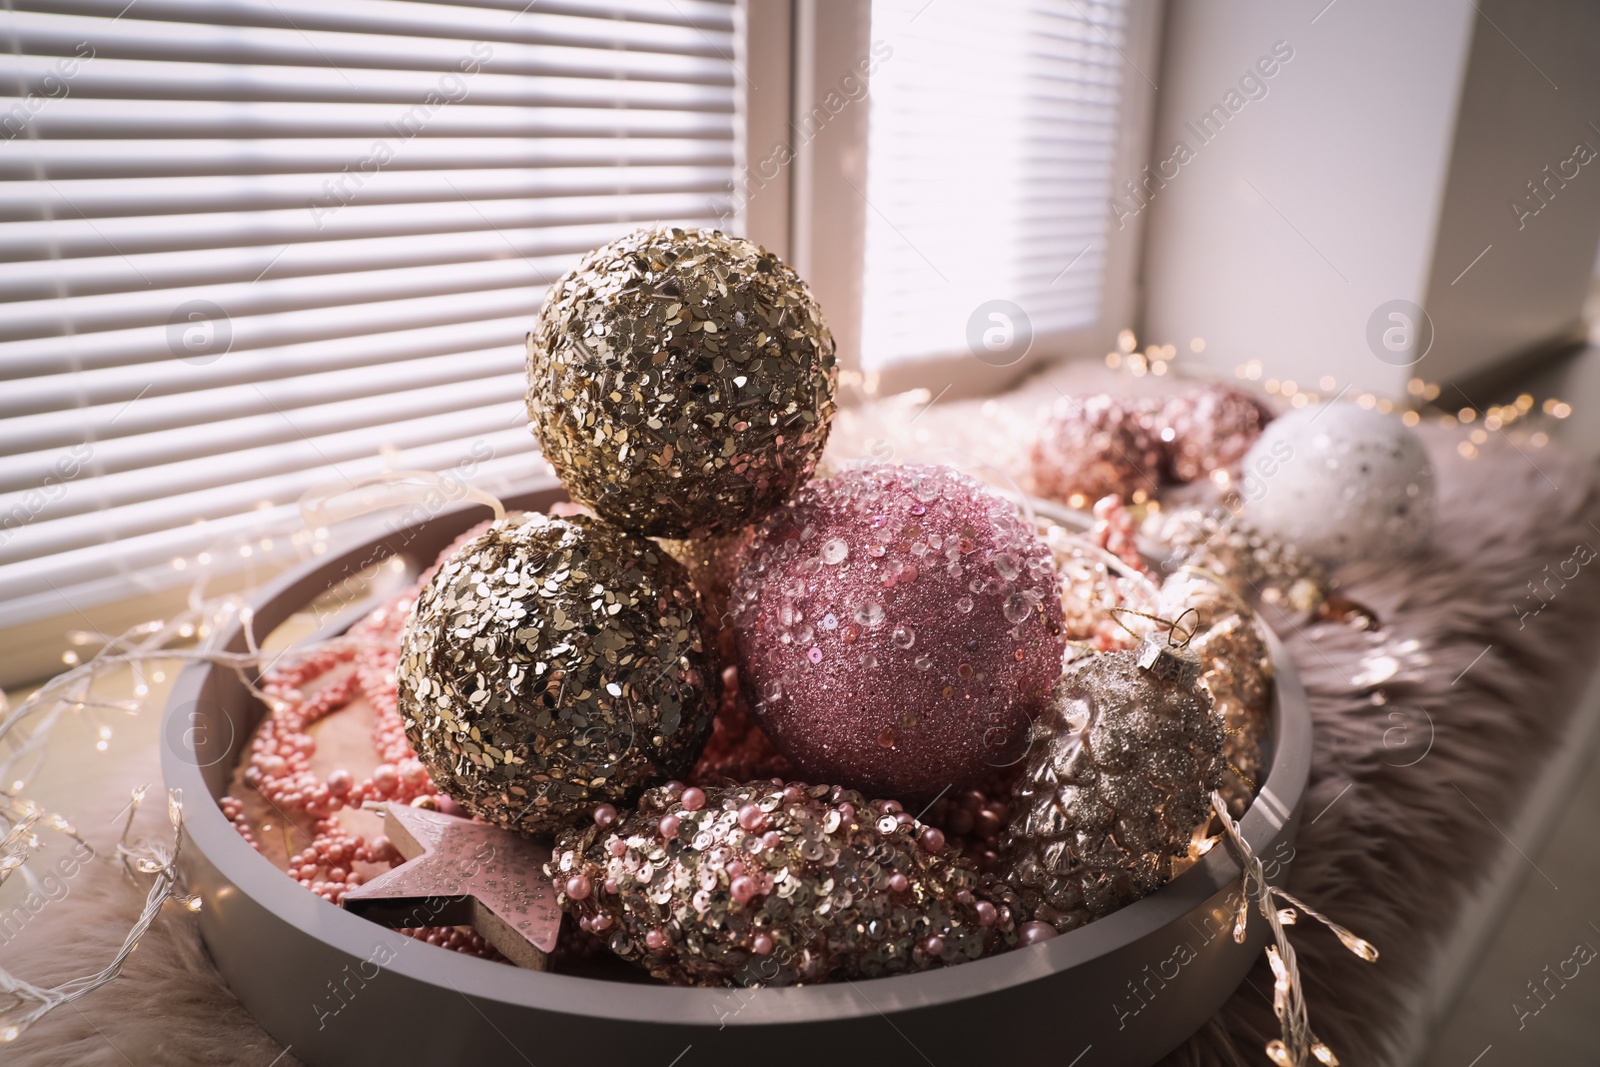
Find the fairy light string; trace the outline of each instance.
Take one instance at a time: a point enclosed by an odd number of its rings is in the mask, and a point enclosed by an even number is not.
[[[28,861],[49,846],[35,831],[46,828],[88,847],[74,826],[63,816],[48,812],[21,793],[43,764],[52,730],[66,715],[102,709],[137,712],[141,701],[111,702],[96,697],[94,684],[114,672],[152,662],[207,662],[233,668],[252,692],[258,692],[246,671],[261,664],[264,658],[251,630],[249,612],[232,596],[197,605],[167,621],[141,623],[114,637],[87,635],[78,645],[97,639],[102,643],[98,653],[52,679],[0,718],[0,782],[6,783],[0,794],[0,884],[19,872],[33,892],[40,887]],[[192,912],[200,910],[200,900],[184,891],[178,865],[183,839],[183,800],[180,790],[168,791],[166,812],[171,841],[154,841],[134,837],[134,821],[150,787],[142,785],[133,789],[115,852],[126,874],[133,880],[148,880],[144,904],[117,951],[100,970],[49,986],[31,983],[0,964],[0,1044],[12,1042],[48,1012],[98,989],[118,977],[141,937],[150,929],[170,899]],[[248,652],[233,653],[206,645],[196,648],[173,647],[200,632],[215,634],[223,621],[236,615],[243,621]],[[110,728],[101,727],[101,749]]]
[[[250,693],[269,707],[275,702],[258,684],[253,672],[267,665],[273,654],[263,649],[255,633],[253,612],[240,593],[206,596],[210,573],[203,573],[189,588],[185,609],[168,619],[142,622],[114,636],[88,631],[71,631],[62,660],[67,668],[13,708],[0,691],[0,885],[19,873],[32,892],[41,887],[28,862],[48,846],[39,831],[48,829],[86,846],[71,822],[21,795],[43,765],[54,728],[70,715],[103,712],[139,713],[149,692],[144,665],[207,663],[231,669]],[[116,953],[100,970],[49,987],[32,983],[0,965],[0,1045],[13,1042],[42,1016],[113,981],[169,900],[192,912],[201,910],[201,899],[186,892],[177,866],[183,842],[183,798],[177,789],[167,793],[167,817],[173,835],[168,843],[134,838],[134,821],[150,787],[134,788],[115,853],[130,879],[148,880],[144,905]],[[315,487],[299,503],[307,528],[290,539],[294,545],[311,538],[313,555],[326,552],[329,524],[395,506],[419,502],[447,487],[449,504],[465,499],[488,506],[498,519],[506,513],[501,501],[480,489],[461,487],[430,471],[387,471],[349,483]],[[133,672],[135,700],[105,700],[95,694],[95,684],[124,669]],[[217,648],[216,637],[236,621],[245,645],[243,652]],[[386,486],[399,492],[352,502],[337,500],[353,490]],[[339,637],[298,647],[303,656],[329,644],[359,645],[359,639]],[[101,724],[96,747],[105,752],[112,730]],[[194,557],[200,568],[210,567],[211,550]],[[87,660],[75,649],[99,645]],[[174,570],[188,570],[188,560],[174,560]],[[156,670],[150,677],[164,681],[164,671]],[[271,547],[270,539],[261,541],[263,552]]]
[[[1274,1012],[1280,1022],[1281,1037],[1268,1042],[1265,1051],[1276,1067],[1306,1067],[1314,1061],[1329,1067],[1337,1067],[1339,1061],[1329,1046],[1316,1037],[1310,1026],[1296,954],[1285,930],[1303,913],[1328,927],[1348,950],[1367,962],[1376,962],[1380,955],[1376,947],[1267,881],[1261,860],[1250,847],[1219,792],[1212,791],[1212,806],[1243,868],[1240,900],[1236,911],[1233,937],[1236,943],[1244,943],[1252,905],[1268,921],[1274,942],[1265,949],[1274,978]],[[1286,909],[1277,907],[1278,899],[1289,905]]]
[[[82,843],[76,828],[61,815],[51,813],[19,794],[43,760],[51,730],[66,713],[100,707],[123,707],[94,698],[93,683],[121,668],[152,662],[210,663],[235,670],[245,688],[269,706],[273,698],[259,687],[250,672],[266,665],[274,654],[261,648],[254,634],[249,611],[234,603],[213,604],[160,624],[144,623],[105,641],[99,654],[54,678],[0,719],[0,743],[6,750],[0,761],[0,780],[9,783],[0,795],[0,884],[19,872],[34,891],[39,885],[27,862],[47,846],[36,831],[47,828]],[[140,939],[156,921],[168,901],[175,901],[191,913],[202,909],[201,899],[185,891],[178,867],[183,838],[183,797],[177,789],[167,791],[167,818],[173,834],[169,843],[134,838],[134,821],[150,787],[143,785],[134,788],[115,852],[126,874],[133,880],[149,879],[143,907],[111,961],[97,971],[49,987],[33,984],[0,965],[0,1045],[14,1041],[43,1015],[116,979]],[[231,652],[207,645],[196,648],[172,647],[171,642],[202,628],[212,635],[220,633],[220,622],[238,615],[247,651]],[[360,644],[350,637],[303,645],[297,651],[307,655],[325,646]]]
[[[133,823],[148,788],[142,785],[132,791],[128,814],[116,851],[127,874],[150,877],[143,908],[112,959],[98,971],[51,986],[42,986],[26,981],[0,965],[0,1043],[11,1043],[36,1021],[55,1008],[81,998],[117,978],[142,937],[161,914],[164,903],[175,898],[192,911],[199,911],[199,900],[184,893],[177,865],[183,841],[183,807],[181,790],[168,790],[167,817],[171,832],[170,843],[133,838]],[[76,838],[70,827],[61,831]]]
[[[1404,424],[1415,428],[1427,417],[1448,428],[1470,427],[1464,440],[1457,442],[1457,451],[1463,458],[1475,459],[1491,435],[1539,416],[1559,421],[1571,417],[1572,405],[1554,396],[1537,403],[1532,394],[1522,393],[1509,403],[1479,407],[1456,387],[1449,387],[1465,405],[1456,409],[1444,395],[1444,385],[1414,376],[1407,380],[1405,398],[1396,401],[1339,381],[1334,375],[1322,375],[1313,383],[1269,376],[1263,359],[1253,358],[1234,366],[1234,378],[1258,384],[1263,391],[1295,408],[1341,399],[1384,414],[1397,413]],[[1134,331],[1125,328],[1118,334],[1117,347],[1104,356],[1106,366],[1136,378],[1183,373],[1176,344],[1147,344],[1141,351]],[[1531,432],[1527,444],[1541,449],[1550,442],[1550,434],[1542,428]],[[1203,353],[1208,345],[1198,336],[1188,343],[1190,353]],[[1429,405],[1441,410],[1434,416],[1425,416],[1422,408]]]

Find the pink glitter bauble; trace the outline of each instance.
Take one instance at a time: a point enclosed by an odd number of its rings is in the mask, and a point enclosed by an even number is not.
[[[1058,400],[1034,444],[1030,459],[1035,493],[1077,507],[1086,507],[1111,494],[1126,499],[1139,489],[1151,494],[1157,490],[1164,458],[1158,431],[1159,401],[1095,395]]]
[[[792,503],[767,520],[735,582],[731,602],[743,684],[764,730],[806,779],[910,799],[968,784],[1021,757],[1030,722],[1060,674],[1064,626],[1052,557],[1011,504],[950,467],[874,465],[809,483]]]
[[[1266,406],[1248,393],[1225,385],[1216,384],[1169,398],[1161,412],[1159,436],[1166,450],[1170,475],[1179,482],[1192,482],[1207,477],[1214,470],[1236,468],[1273,414]]]

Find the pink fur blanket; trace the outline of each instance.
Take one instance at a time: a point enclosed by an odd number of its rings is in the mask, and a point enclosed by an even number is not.
[[[1585,566],[1567,583],[1546,577],[1571,572],[1600,547],[1600,498],[1591,466],[1558,450],[1523,451],[1495,438],[1471,461],[1458,457],[1455,434],[1425,433],[1439,476],[1439,506],[1432,549],[1418,559],[1390,565],[1353,564],[1339,573],[1343,592],[1378,611],[1384,630],[1370,635],[1338,625],[1291,626],[1275,620],[1308,691],[1315,727],[1313,764],[1288,889],[1382,948],[1379,964],[1364,964],[1324,932],[1305,928],[1295,935],[1313,1026],[1346,1063],[1392,1063],[1402,1012],[1483,871],[1486,859],[1504,846],[1487,824],[1509,825],[1567,721],[1579,689],[1593,671],[1594,622],[1600,614],[1600,580]],[[1262,1045],[1278,1032],[1268,996],[1273,980],[1263,964],[1207,1027],[1164,1062],[1169,1067],[1263,1065]],[[1395,656],[1399,675],[1382,685],[1388,703],[1374,704],[1364,683],[1389,668],[1382,656]]]
[[[1315,757],[1289,890],[1376,943],[1383,951],[1378,965],[1360,963],[1318,927],[1295,931],[1314,1029],[1349,1063],[1391,1063],[1406,990],[1415,987],[1499,840],[1485,831],[1485,816],[1504,826],[1516,810],[1566,720],[1575,688],[1587,677],[1600,582],[1586,567],[1538,615],[1519,618],[1513,605],[1532,606],[1528,582],[1541,582],[1584,543],[1600,546],[1600,505],[1589,466],[1550,447],[1527,455],[1494,438],[1473,461],[1459,458],[1451,434],[1426,435],[1439,472],[1439,512],[1432,551],[1404,564],[1349,566],[1338,575],[1344,592],[1378,611],[1383,630],[1367,634],[1338,624],[1276,619],[1309,692],[1316,724]],[[295,1062],[243,1012],[208,962],[193,925],[171,909],[140,944],[123,979],[48,1016],[8,1049],[4,1062],[21,1067],[225,1064],[286,1067]],[[64,881],[53,899],[5,936],[5,964],[36,982],[89,973],[109,959],[144,896],[115,872],[111,815],[125,803],[128,782],[106,783],[86,791],[74,813],[103,855]],[[1276,1032],[1262,966],[1211,1023],[1165,1062],[1186,1067],[1265,1064],[1262,1044]],[[1372,681],[1387,673],[1387,705],[1372,702]],[[150,833],[160,833],[159,813],[152,813]],[[158,777],[153,746],[148,776]]]

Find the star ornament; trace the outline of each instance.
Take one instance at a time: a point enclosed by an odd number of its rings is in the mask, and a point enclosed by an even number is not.
[[[541,870],[550,857],[549,848],[486,823],[391,802],[371,806],[384,815],[386,836],[408,861],[345,894],[344,909],[383,926],[398,928],[469,925],[512,962],[529,970],[549,970],[549,954],[555,947],[562,917],[551,883]]]

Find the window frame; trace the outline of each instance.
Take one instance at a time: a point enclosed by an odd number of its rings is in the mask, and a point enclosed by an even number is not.
[[[828,315],[844,373],[848,401],[924,388],[948,399],[996,394],[1049,363],[1074,358],[1098,358],[1115,347],[1119,330],[1138,326],[1144,212],[1109,231],[1100,315],[1095,323],[1074,330],[1036,336],[1027,357],[1010,367],[994,368],[962,352],[901,363],[868,373],[862,371],[860,352],[865,243],[867,156],[870,93],[840,110],[814,137],[805,136],[805,117],[874,46],[869,4],[847,0],[785,0],[793,9],[790,51],[793,69],[787,144],[792,146],[787,258],[808,281]],[[1115,181],[1138,180],[1150,157],[1157,87],[1145,76],[1158,70],[1163,5],[1135,0],[1129,5],[1119,134],[1113,162]],[[772,126],[758,127],[753,112],[747,135],[752,146],[775,140]],[[745,0],[752,7],[764,7],[767,0]],[[750,236],[762,241],[761,230],[753,227]]]

